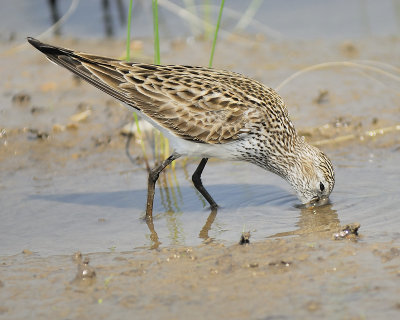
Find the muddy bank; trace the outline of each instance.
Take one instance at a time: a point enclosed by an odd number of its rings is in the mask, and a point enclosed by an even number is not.
[[[246,245],[229,245],[210,243],[195,247],[166,248],[152,251],[84,254],[96,276],[83,277],[73,255],[43,258],[31,252],[3,258],[1,266],[0,311],[2,316],[8,319],[32,318],[45,318],[118,319],[132,314],[137,318],[168,319],[203,319],[212,313],[213,318],[226,319],[294,319],[334,318],[339,319],[396,318],[400,313],[398,285],[400,278],[398,239],[387,243],[367,243],[362,240],[330,240],[332,230],[317,234],[285,239],[273,239]]]

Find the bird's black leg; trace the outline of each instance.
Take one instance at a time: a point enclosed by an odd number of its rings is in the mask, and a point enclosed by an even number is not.
[[[211,207],[211,209],[217,209],[218,207],[217,203],[214,200],[204,187],[201,180],[201,175],[206,164],[208,160],[208,158],[203,158],[195,171],[192,176],[192,180],[196,188],[204,197],[207,200]]]
[[[148,178],[148,192],[147,196],[146,213],[146,220],[152,219],[153,204],[155,191],[155,185],[158,179],[159,175],[163,170],[166,167],[172,162],[180,157],[180,155],[175,152],[171,155],[159,165],[156,167],[150,170]]]

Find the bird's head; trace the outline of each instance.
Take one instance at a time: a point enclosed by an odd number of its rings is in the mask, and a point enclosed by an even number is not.
[[[328,198],[334,187],[335,181],[334,169],[330,160],[324,153],[317,148],[302,141],[298,147],[297,151],[297,155],[290,167],[288,174],[286,178],[292,186],[296,192],[298,197],[303,204],[311,204]]]

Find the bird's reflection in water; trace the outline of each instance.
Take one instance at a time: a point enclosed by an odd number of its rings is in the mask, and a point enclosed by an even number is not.
[[[153,221],[153,217],[148,218],[150,219],[146,219],[146,222],[150,232],[150,236],[151,244],[150,249],[156,249],[160,246],[161,242],[160,243],[159,238],[157,233],[155,230]]]
[[[202,228],[199,233],[199,238],[206,240],[210,238],[208,234],[215,219],[217,214],[217,209],[213,209],[210,213],[206,221],[206,222]]]
[[[200,238],[204,240],[210,239],[208,234],[214,221],[217,214],[217,210],[211,210],[211,211],[206,221],[206,222],[202,228],[199,233],[199,238]],[[160,241],[157,233],[155,229],[153,220],[152,218],[150,219],[146,219],[146,222],[150,232],[150,238],[151,242],[150,249],[156,249],[160,246],[161,242]]]
[[[328,202],[320,206],[313,206],[309,207],[303,206],[299,207],[300,213],[299,220],[297,224],[298,229],[291,231],[279,233],[273,235],[270,237],[279,237],[297,235],[301,235],[314,233],[314,234],[322,232],[334,231],[337,230],[340,225],[340,223],[337,212],[336,210],[332,209],[332,204]]]
[[[166,216],[167,226],[169,230],[170,236],[173,241],[176,242],[178,241],[178,235],[183,234],[181,224],[177,216],[178,213],[181,213],[180,205],[182,202],[182,196],[176,176],[175,170],[165,170],[161,175],[158,183],[160,192],[161,203],[163,207]],[[158,248],[161,243],[157,234],[154,227],[153,217],[149,217],[151,218],[146,218],[146,222],[149,228],[150,232],[151,248],[153,249]]]
[[[301,208],[301,211],[297,225],[298,229],[292,231],[277,233],[273,235],[269,236],[269,238],[290,236],[296,235],[317,234],[324,232],[333,232],[339,228],[340,224],[339,218],[336,210],[332,209],[332,204],[328,204],[317,207]],[[212,210],[209,215],[204,225],[199,233],[199,238],[205,240],[209,239],[209,232],[217,214],[217,210]],[[154,219],[146,220],[150,233],[151,244],[150,249],[157,249],[161,243],[155,230],[153,220]]]
[[[166,218],[171,240],[178,243],[178,237],[184,234],[183,229],[178,217],[182,212],[180,206],[183,202],[183,198],[176,175],[175,169],[171,170],[164,170],[160,177],[158,185],[160,192],[161,203],[164,209],[164,214]],[[209,239],[209,232],[217,214],[217,210],[211,210],[211,211],[204,225],[199,233],[199,238],[206,240]],[[154,226],[153,217],[149,219],[145,219],[150,232],[150,237],[151,243],[150,248],[155,249],[159,247],[161,243]],[[205,205],[204,200],[199,192],[195,192],[200,201]],[[191,178],[187,177],[188,181]]]
[[[279,237],[317,233],[332,231],[337,230],[340,224],[339,218],[336,210],[332,209],[332,203],[327,199],[320,202],[316,205],[306,206],[302,205],[296,206],[300,211],[299,219],[296,230],[278,233],[269,237]],[[182,241],[183,229],[182,223],[180,221],[179,217],[182,212],[181,207],[183,204],[183,198],[176,175],[175,169],[170,170],[165,170],[160,176],[158,185],[160,192],[161,203],[164,209],[162,214],[166,217],[167,226],[170,235],[169,237],[173,242],[177,243]],[[217,214],[217,210],[211,210],[211,211],[198,235],[200,239],[206,240],[209,239],[209,232]],[[161,243],[154,226],[153,217],[145,221],[150,231],[150,249],[155,249],[159,247]],[[195,189],[196,194],[200,202],[206,207],[204,200],[200,193]],[[182,169],[186,173],[185,178],[190,182],[190,177],[187,173],[185,164]]]

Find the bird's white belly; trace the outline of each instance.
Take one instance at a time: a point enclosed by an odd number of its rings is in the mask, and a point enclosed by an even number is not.
[[[183,139],[175,135],[167,129],[161,126],[156,122],[152,119],[146,115],[138,111],[136,111],[139,117],[148,122],[154,127],[163,133],[163,134],[169,141],[171,145],[175,152],[183,156],[197,157],[208,158],[217,158],[227,160],[237,160],[235,149],[235,142],[219,144],[198,143]],[[125,104],[123,105],[132,110],[133,108]]]
[[[236,160],[237,158],[234,151],[233,144],[234,143],[215,144],[199,143],[193,142],[172,136],[173,137],[169,137],[170,142],[176,152],[182,155],[186,156],[208,158],[217,158],[227,160]]]

